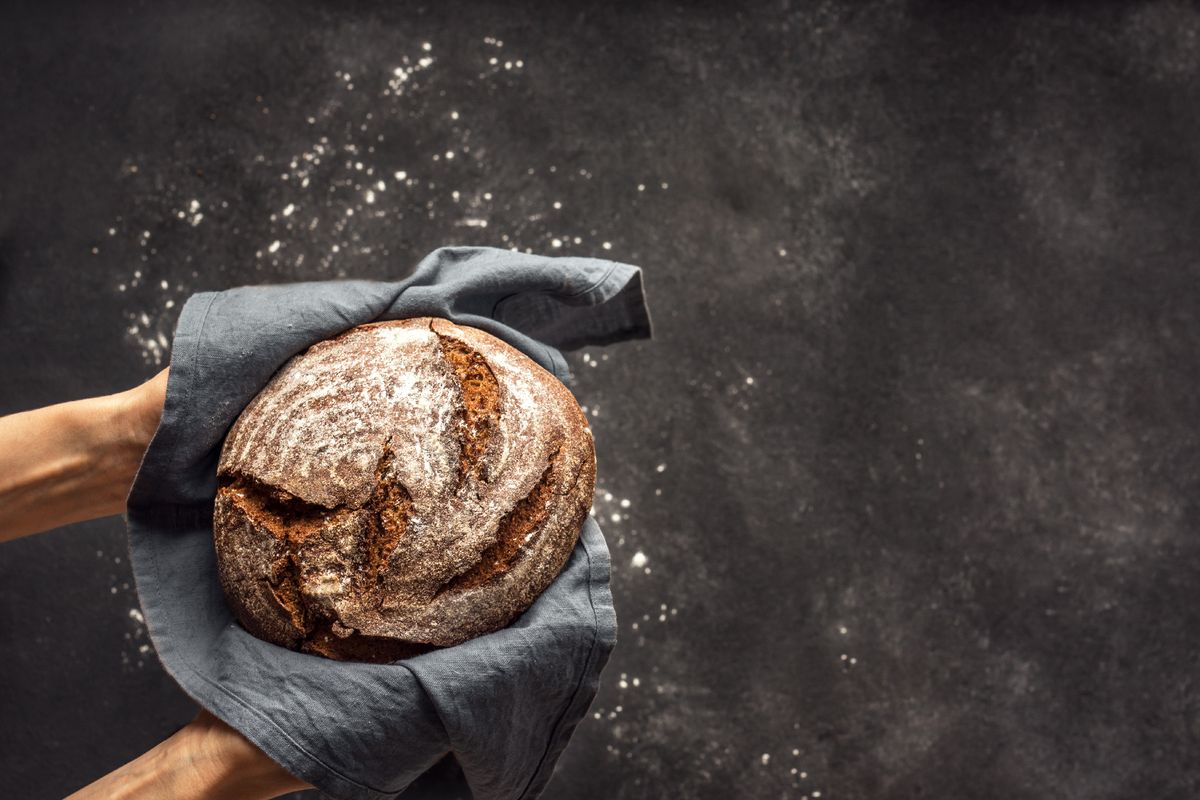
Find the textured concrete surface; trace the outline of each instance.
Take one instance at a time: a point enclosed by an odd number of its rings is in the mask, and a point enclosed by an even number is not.
[[[429,4],[10,4],[0,14],[0,412],[118,389],[150,375],[168,356],[167,341],[182,300],[194,291],[271,280],[401,276],[438,244],[471,243],[617,258],[644,266],[658,339],[570,354],[599,444],[597,514],[610,538],[621,639],[590,717],[575,734],[547,798],[1190,798],[1200,794],[1198,451],[1200,310],[1200,11],[1183,3],[971,6],[783,2],[731,5]],[[192,708],[147,649],[118,520],[103,520],[0,547],[0,770],[8,795],[58,797],[144,750],[190,718]]]

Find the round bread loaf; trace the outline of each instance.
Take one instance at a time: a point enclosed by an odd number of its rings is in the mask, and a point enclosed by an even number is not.
[[[588,421],[569,390],[551,374],[511,346],[485,332],[435,317],[363,325],[312,346],[286,363],[238,417],[221,450],[214,515],[214,540],[222,588],[239,621],[251,634],[275,644],[337,659],[384,662],[451,645],[503,627],[527,609],[563,568],[591,506],[595,479],[595,450]]]

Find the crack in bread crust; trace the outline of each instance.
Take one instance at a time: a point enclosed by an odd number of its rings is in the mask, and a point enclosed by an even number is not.
[[[456,491],[470,478],[486,482],[490,481],[489,464],[489,447],[499,426],[500,406],[500,391],[497,379],[486,359],[476,350],[460,340],[440,333],[434,329],[432,322],[429,329],[437,335],[443,357],[454,372],[459,389],[460,406],[456,413],[456,426],[459,434],[461,451]]]
[[[480,553],[478,561],[466,571],[449,579],[436,593],[435,599],[448,592],[461,592],[483,584],[507,571],[525,547],[538,533],[549,515],[548,507],[555,481],[555,474],[560,446],[550,457],[538,481],[525,497],[521,500],[503,517],[498,526],[495,542]]]
[[[378,610],[385,598],[384,581],[391,556],[407,534],[413,507],[412,498],[406,487],[391,476],[395,455],[390,446],[390,436],[376,467],[376,481],[375,488],[365,506],[370,512],[369,526],[364,545],[366,556],[365,570],[358,583],[358,597]]]
[[[327,619],[317,624],[302,646],[304,651],[335,659],[361,661],[372,663],[386,663],[412,657],[437,649],[435,646],[382,637],[364,635],[355,629],[345,627],[335,620]]]
[[[429,645],[388,638],[363,635],[355,629],[342,625],[335,611],[312,602],[302,588],[301,545],[332,522],[360,510],[342,506],[330,508],[308,502],[276,487],[267,486],[249,476],[239,474],[226,477],[217,491],[253,523],[276,538],[284,551],[273,560],[267,583],[272,596],[288,616],[297,633],[298,649],[332,658],[384,663],[436,649]],[[382,581],[389,557],[405,534],[412,501],[404,486],[388,477],[394,454],[388,440],[376,468],[376,490],[360,509],[369,512],[359,541],[364,564],[351,575],[350,592],[360,603],[382,604]]]
[[[249,500],[253,511],[270,516],[288,524],[298,523],[302,525],[306,523],[316,521],[329,514],[344,510],[345,506],[325,506],[305,500],[283,489],[263,483],[252,476],[240,473],[235,473],[222,477],[218,488]]]
[[[217,491],[254,525],[270,533],[283,548],[283,552],[273,560],[267,581],[271,594],[287,615],[302,639],[311,628],[313,614],[301,589],[301,570],[298,552],[299,545],[326,525],[330,520],[345,513],[344,507],[330,508],[308,502],[284,490],[261,483],[251,476],[236,474],[227,477]]]

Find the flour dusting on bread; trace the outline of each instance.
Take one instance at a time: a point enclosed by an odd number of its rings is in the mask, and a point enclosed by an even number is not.
[[[364,325],[313,346],[287,363],[242,413],[226,439],[219,466],[214,535],[223,587],[243,626],[263,639],[336,658],[382,661],[407,656],[428,647],[452,645],[506,625],[533,602],[564,566],[592,500],[596,458],[587,420],[567,388],[528,357],[488,333],[433,317]]]

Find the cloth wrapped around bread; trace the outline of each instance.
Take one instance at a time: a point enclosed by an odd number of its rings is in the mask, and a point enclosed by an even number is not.
[[[488,333],[438,318],[423,317],[360,326],[311,347],[286,363],[236,420],[222,448],[214,513],[214,540],[223,590],[240,623],[253,635],[281,646],[343,660],[387,662],[457,643],[506,626],[528,608],[563,568],[591,506],[595,481],[595,449],[586,418],[568,388],[526,356]]]

